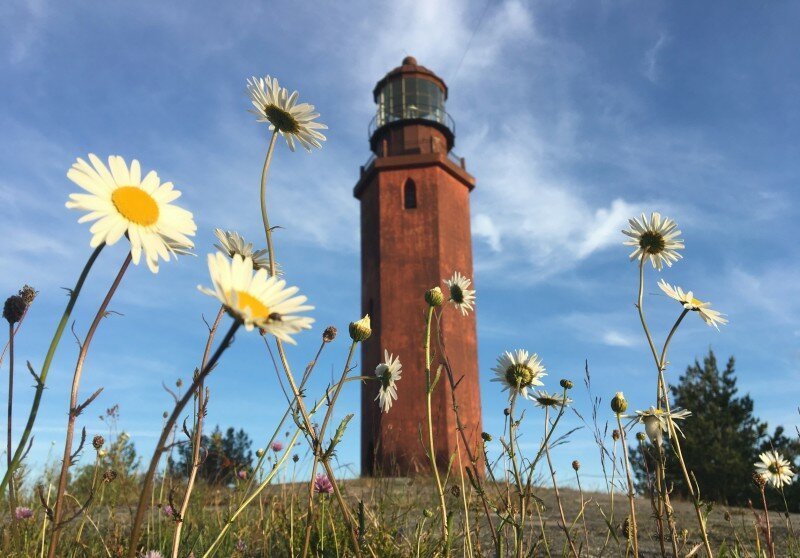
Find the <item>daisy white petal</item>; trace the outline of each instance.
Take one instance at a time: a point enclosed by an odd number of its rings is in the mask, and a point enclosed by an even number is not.
[[[792,484],[795,473],[790,469],[791,464],[788,460],[784,459],[783,455],[773,450],[762,453],[759,456],[760,462],[755,463],[756,472],[763,478],[770,483],[776,488],[781,489],[785,485]]]
[[[218,299],[234,317],[242,321],[248,331],[257,326],[262,332],[271,334],[284,341],[294,344],[293,335],[305,329],[310,329],[315,319],[298,314],[314,308],[305,304],[306,296],[293,296],[297,291],[296,287],[286,287],[285,281],[268,275],[264,269],[254,271],[252,259],[235,254],[231,260],[225,254],[218,252],[208,256],[209,271],[213,285],[213,289],[198,287],[202,292]]]
[[[715,327],[719,332],[719,324],[728,324],[728,320],[720,312],[711,309],[711,303],[702,301],[695,298],[692,291],[685,292],[681,287],[670,285],[661,279],[658,284],[662,291],[670,297],[677,301],[687,310],[697,312],[702,319],[710,326]]]
[[[299,94],[296,90],[291,95],[286,88],[280,86],[277,78],[267,76],[263,78],[251,77],[247,82],[247,87],[254,110],[250,111],[257,115],[259,121],[268,122],[270,131],[277,131],[285,138],[290,149],[295,150],[295,140],[310,153],[312,147],[321,148],[321,142],[326,140],[325,136],[317,130],[328,129],[326,125],[313,121],[320,116],[314,110],[314,106],[307,103],[296,104]]]
[[[401,379],[402,371],[402,366],[399,360],[399,357],[395,357],[386,350],[384,352],[384,361],[377,366],[375,370],[375,375],[378,379],[380,383],[380,387],[379,392],[375,399],[379,401],[379,405],[384,413],[388,413],[394,400],[397,400],[397,395],[396,382]]]
[[[171,257],[189,250],[194,246],[188,236],[195,236],[196,226],[190,212],[170,203],[181,194],[166,182],[169,190],[177,194],[166,198],[153,194],[160,184],[157,174],[152,171],[142,180],[139,162],[134,160],[129,167],[121,156],[109,156],[108,167],[94,154],[89,154],[91,164],[79,158],[67,173],[68,178],[88,193],[70,195],[65,207],[86,212],[78,222],[95,222],[90,228],[92,236],[90,245],[95,247],[104,242],[112,246],[126,234],[130,243],[133,263],[139,264],[142,254],[150,270],[157,274],[159,260],[167,261]]]
[[[649,258],[654,268],[661,270],[665,263],[669,268],[672,263],[683,257],[676,251],[684,248],[683,240],[677,238],[681,233],[674,221],[668,218],[662,218],[660,213],[653,212],[649,220],[643,213],[639,220],[635,218],[628,220],[632,230],[625,230],[621,232],[631,238],[623,244],[636,247],[629,257],[632,260]]]
[[[465,316],[474,309],[475,297],[475,290],[469,289],[472,281],[456,271],[450,279],[444,279],[444,282],[447,286],[449,290],[449,297],[448,301]]]
[[[490,380],[504,384],[503,391],[509,390],[509,400],[516,392],[523,397],[529,398],[528,389],[534,386],[543,386],[541,379],[546,374],[537,353],[530,354],[525,350],[520,349],[513,352],[505,352],[498,357],[496,366],[492,369],[496,376]]]

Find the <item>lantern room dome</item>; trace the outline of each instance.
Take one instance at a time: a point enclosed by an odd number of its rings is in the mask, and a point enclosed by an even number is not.
[[[446,139],[448,151],[454,145],[455,124],[444,108],[448,93],[448,89],[444,81],[431,70],[419,64],[414,56],[405,56],[401,65],[391,70],[377,83],[373,91],[374,100],[377,105],[376,115],[370,124],[369,133],[373,151],[377,147],[378,139],[387,128],[402,126],[409,124],[426,125],[437,129]]]

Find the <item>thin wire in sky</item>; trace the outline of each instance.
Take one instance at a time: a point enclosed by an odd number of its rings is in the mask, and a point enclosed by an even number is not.
[[[449,81],[451,85],[455,82],[461,67],[471,47],[473,41],[479,30],[488,10],[491,0],[486,0],[484,7],[476,25],[473,30],[471,35],[466,45],[465,49],[453,74]]]

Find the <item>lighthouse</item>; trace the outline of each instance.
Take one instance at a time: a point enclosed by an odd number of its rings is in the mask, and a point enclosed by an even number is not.
[[[375,400],[379,387],[376,381],[363,382],[361,398],[361,471],[364,476],[405,476],[428,473],[431,468],[419,433],[427,431],[426,423],[424,329],[426,308],[424,291],[438,285],[447,293],[443,280],[458,272],[472,279],[473,267],[470,222],[470,196],[476,181],[467,171],[465,161],[454,154],[455,123],[445,109],[449,89],[441,78],[409,56],[377,82],[372,95],[378,109],[369,126],[370,158],[362,169],[353,193],[360,203],[362,310],[371,317],[372,336],[362,344],[361,364],[363,375],[372,375],[387,350],[402,361],[402,379],[397,383],[398,397],[388,413],[383,413]],[[445,353],[457,383],[456,396],[463,434],[472,448],[480,448],[481,418],[475,313],[464,316],[451,306],[440,307],[439,338],[434,330],[431,342],[434,375]],[[443,367],[442,375],[433,394],[432,409],[436,459],[441,471],[460,448],[463,466],[468,464],[453,407],[451,384]]]

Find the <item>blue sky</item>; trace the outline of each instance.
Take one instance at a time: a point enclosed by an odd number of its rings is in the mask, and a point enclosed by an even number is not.
[[[135,157],[183,191],[182,204],[196,214],[198,257],[170,263],[155,277],[143,266],[131,269],[111,307],[119,313],[102,324],[90,352],[81,389],[85,397],[100,385],[106,389],[81,419],[91,433],[101,427],[96,415],[119,402],[122,426],[148,456],[169,400],[160,383],[188,377],[200,358],[205,337],[201,315],[213,317],[215,302],[195,289],[208,281],[204,255],[211,249],[213,227],[230,228],[259,240],[258,177],[268,133],[246,110],[245,78],[270,73],[317,107],[330,130],[325,148],[310,155],[279,145],[270,181],[278,256],[291,283],[297,284],[316,306],[317,325],[289,355],[298,370],[310,359],[324,325],[345,326],[359,314],[358,203],[351,195],[360,165],[368,158],[367,125],[375,110],[370,93],[375,82],[409,53],[443,77],[450,87],[448,110],[457,122],[456,150],[478,181],[472,200],[484,429],[500,434],[504,399],[489,379],[497,353],[520,347],[539,353],[549,372],[547,388],[555,388],[560,377],[576,379],[576,407],[588,415],[589,399],[579,380],[588,359],[596,393],[606,400],[623,389],[635,409],[652,405],[653,370],[633,306],[637,278],[619,230],[638,212],[658,210],[678,220],[686,242],[683,261],[660,275],[712,301],[732,322],[718,333],[691,315],[672,344],[670,380],[711,346],[721,358],[736,355],[741,390],[752,394],[760,417],[794,430],[800,389],[800,276],[797,215],[800,131],[800,59],[795,55],[799,5],[786,2],[740,4],[645,2],[455,2],[240,3],[223,7],[217,2],[60,3],[42,1],[3,3],[0,14],[0,230],[0,292],[11,294],[27,281],[41,291],[17,342],[17,359],[39,366],[66,299],[60,287],[72,286],[90,251],[88,227],[62,205],[76,187],[64,177],[73,160],[90,152]],[[258,335],[241,335],[211,378],[210,424],[243,426],[259,446],[285,408]],[[62,342],[40,413],[31,461],[42,464],[54,440],[60,454],[76,347],[68,334]],[[74,314],[82,336],[125,254],[123,242],[103,252]],[[568,462],[579,457],[588,476],[600,472],[591,435],[582,430],[554,454],[563,479],[571,477]],[[649,269],[646,303],[657,338],[662,339],[679,310],[656,289],[656,274]],[[318,393],[341,367],[347,343],[342,339],[324,355],[313,382]],[[358,416],[339,454],[340,465],[358,467]],[[32,389],[20,366],[15,421],[23,423]],[[350,384],[337,414],[358,411],[358,388]],[[523,442],[533,448],[541,431],[530,428]]]

